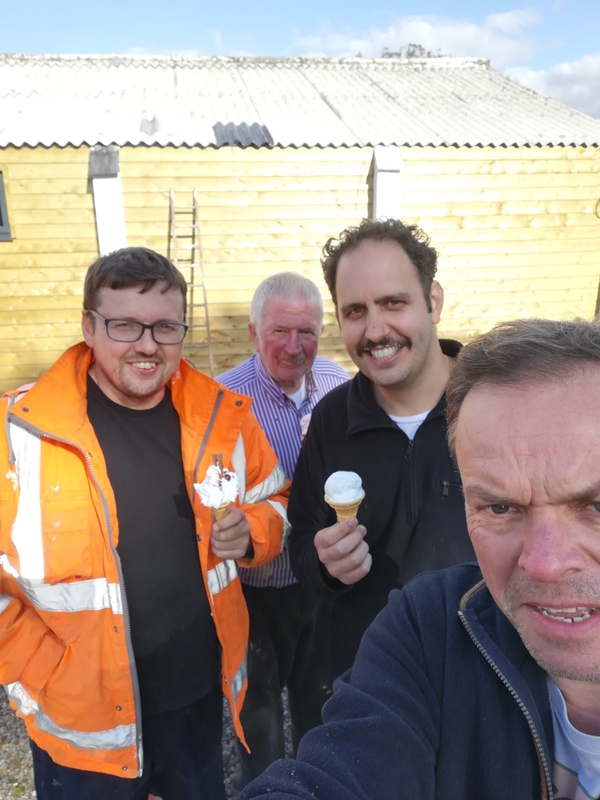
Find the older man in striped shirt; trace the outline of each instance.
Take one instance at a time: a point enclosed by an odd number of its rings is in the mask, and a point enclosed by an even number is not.
[[[283,715],[281,697],[282,688],[287,685],[294,749],[305,731],[320,723],[320,711],[326,696],[318,667],[319,659],[313,657],[315,601],[300,585],[292,572],[287,547],[276,559],[260,569],[239,569],[250,617],[248,692],[241,718],[251,754],[238,747],[241,766],[240,789],[274,760],[284,757]],[[292,477],[313,407],[330,390],[349,379],[347,373],[331,360],[316,355],[322,330],[323,302],[317,287],[309,280],[292,271],[270,276],[258,286],[251,304],[249,329],[256,353],[240,365],[220,376],[219,381],[229,388],[254,398],[252,408],[288,476]]]

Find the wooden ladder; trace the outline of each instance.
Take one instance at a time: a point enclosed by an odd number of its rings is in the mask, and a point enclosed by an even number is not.
[[[169,256],[174,265],[183,273],[188,283],[188,292],[187,315],[190,326],[184,345],[184,355],[194,362],[194,357],[200,356],[200,351],[207,350],[210,373],[214,378],[214,362],[205,277],[199,212],[198,207],[197,190],[193,192],[193,205],[176,205],[175,190],[170,191],[170,249]]]

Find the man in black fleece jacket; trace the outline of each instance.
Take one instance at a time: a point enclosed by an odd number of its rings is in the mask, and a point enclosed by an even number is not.
[[[460,343],[437,339],[436,328],[443,308],[443,291],[436,279],[437,255],[424,231],[396,220],[368,221],[344,231],[338,240],[329,240],[324,249],[323,267],[346,347],[359,371],[354,380],[330,392],[315,408],[294,477],[289,509],[292,531],[290,546],[291,565],[300,582],[323,598],[320,619],[321,656],[330,682],[352,664],[363,632],[386,603],[390,589],[402,587],[414,574],[474,559],[467,531],[459,476],[451,461],[446,440],[445,389]],[[366,495],[356,518],[337,523],[335,513],[324,500],[324,482],[337,470],[352,470],[361,476]]]

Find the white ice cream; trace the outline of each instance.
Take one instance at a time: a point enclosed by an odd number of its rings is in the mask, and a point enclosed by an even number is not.
[[[210,465],[205,478],[201,483],[195,483],[194,487],[200,498],[203,505],[212,508],[218,508],[223,505],[235,502],[239,491],[239,482],[236,473],[223,468],[222,473],[216,465]]]
[[[354,472],[342,471],[334,472],[327,480],[324,489],[327,500],[336,503],[349,503],[354,502],[362,498],[363,494],[362,481],[359,475]]]

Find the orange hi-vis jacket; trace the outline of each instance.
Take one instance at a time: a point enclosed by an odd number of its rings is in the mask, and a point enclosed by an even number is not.
[[[140,698],[129,627],[127,601],[117,549],[119,530],[115,501],[102,452],[86,413],[86,378],[93,356],[86,344],[71,347],[26,394],[9,394],[0,401],[0,683],[6,686],[13,707],[25,721],[30,737],[60,765],[132,778],[141,775],[143,765]],[[216,558],[210,546],[211,516],[195,492],[192,483],[203,480],[214,453],[222,453],[224,466],[237,472],[240,484],[240,503],[250,525],[254,556],[240,561],[243,566],[259,566],[279,555],[286,532],[287,478],[250,408],[251,399],[227,390],[183,361],[168,385],[180,420],[183,465],[187,489],[195,512],[199,559],[218,637],[222,647],[222,680],[238,736],[244,741],[239,716],[246,690],[246,656],[249,621],[235,562]]]

